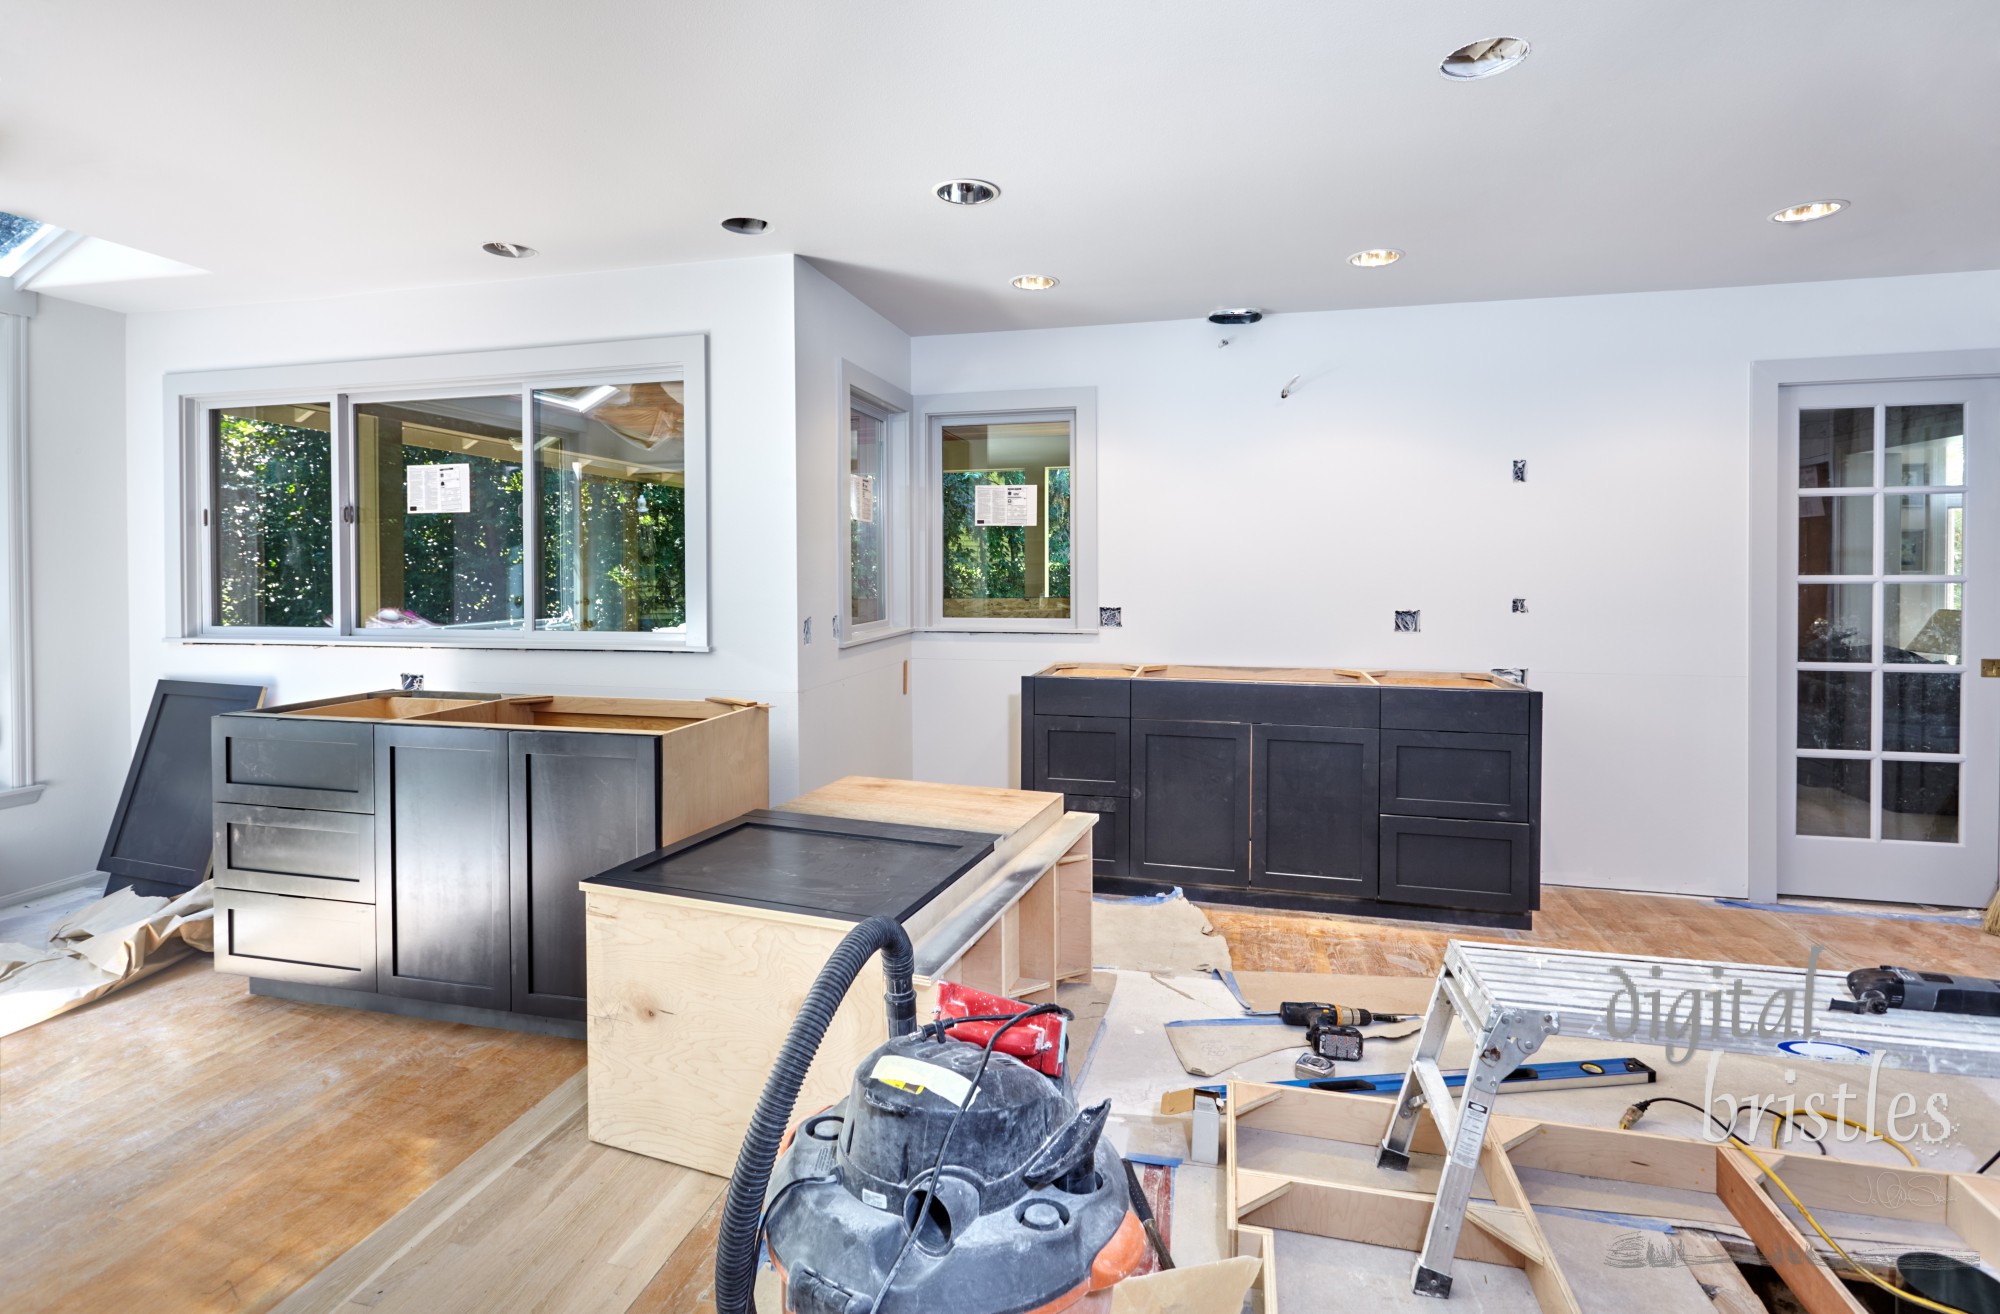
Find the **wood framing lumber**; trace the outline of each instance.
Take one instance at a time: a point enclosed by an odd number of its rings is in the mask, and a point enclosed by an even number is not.
[[[1696,1229],[1676,1229],[1674,1234],[1678,1253],[1719,1314],[1769,1314],[1767,1305],[1752,1289],[1723,1244],[1714,1234]]]
[[[1761,1187],[1762,1172],[1733,1145],[1715,1146],[1717,1193],[1809,1314],[1866,1314],[1865,1308],[1848,1290],[1795,1225]]]

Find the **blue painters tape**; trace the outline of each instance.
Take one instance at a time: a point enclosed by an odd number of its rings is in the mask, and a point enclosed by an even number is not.
[[[1172,1169],[1177,1168],[1183,1161],[1179,1159],[1152,1155],[1132,1153],[1127,1153],[1120,1156],[1128,1162]]]
[[[1789,914],[1827,915],[1911,922],[1925,922],[1975,926],[1982,925],[1982,916],[1976,913],[1954,914],[1904,913],[1852,910],[1805,906],[1793,904],[1759,903],[1749,901],[1717,898],[1712,902],[1720,906]]]
[[[1149,895],[1124,895],[1094,894],[1092,901],[1140,906],[1156,905],[1184,897],[1182,887],[1174,887],[1169,890],[1161,893]]]
[[[1196,1026],[1251,1026],[1282,1027],[1287,1026],[1278,1015],[1269,1014],[1244,1017],[1236,1017],[1209,1019],[1192,1019],[1166,1022],[1165,1026],[1169,1028]]]

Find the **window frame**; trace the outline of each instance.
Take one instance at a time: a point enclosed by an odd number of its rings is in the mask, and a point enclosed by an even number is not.
[[[26,366],[28,316],[20,313],[0,313],[0,810],[30,804],[40,798],[45,786],[34,782],[30,612]]]
[[[849,648],[913,633],[911,571],[913,534],[910,496],[913,461],[911,446],[913,402],[908,393],[843,359],[838,370],[839,426],[835,513],[838,648]],[[884,619],[856,627],[852,617],[852,542],[848,480],[853,460],[851,413],[858,405],[882,422],[885,473],[882,487],[877,490],[877,515],[889,517],[882,545]]]
[[[920,420],[921,480],[926,509],[920,518],[923,539],[916,549],[923,585],[920,629],[933,633],[1094,633],[1098,631],[1096,480],[1096,391],[1095,387],[931,395],[917,399],[916,413]],[[943,488],[942,431],[946,423],[1000,423],[1053,418],[1064,413],[1071,420],[1070,505],[1070,615],[1065,621],[1042,618],[948,618],[943,615]],[[1046,507],[1046,486],[1041,498]]]
[[[198,643],[387,647],[685,651],[710,651],[706,337],[698,334],[592,343],[174,374],[165,378],[169,433],[175,441],[179,478],[170,482],[169,522],[177,539],[169,551],[170,640]],[[363,629],[358,626],[357,528],[345,512],[357,507],[355,406],[380,402],[436,401],[517,393],[522,397],[523,471],[524,617],[534,622],[537,572],[530,568],[539,510],[533,393],[540,390],[647,381],[678,382],[683,386],[687,625],[678,633],[517,629]],[[210,413],[221,408],[327,402],[332,405],[333,622],[329,627],[224,626],[214,620],[217,547]]]

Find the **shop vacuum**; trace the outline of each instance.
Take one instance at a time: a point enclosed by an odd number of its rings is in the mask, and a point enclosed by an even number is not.
[[[1139,1267],[1148,1242],[1132,1209],[1122,1161],[1102,1135],[1110,1104],[1079,1109],[1057,1062],[1035,1062],[1034,1046],[1019,1043],[1036,1019],[1062,1013],[1052,1004],[916,1025],[911,942],[898,922],[877,916],[857,925],[836,948],[803,1002],[751,1120],[727,1193],[714,1263],[717,1314],[755,1314],[754,1287],[763,1243],[782,1276],[786,1314],[1075,1314],[1109,1308],[1109,1288]],[[847,1098],[787,1131],[799,1090],[824,1032],[860,970],[878,949],[883,955],[890,1039],[862,1061]]]

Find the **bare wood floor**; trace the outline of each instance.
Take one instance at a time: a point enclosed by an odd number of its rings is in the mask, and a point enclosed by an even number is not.
[[[640,1220],[616,1246],[580,1233],[572,1244],[597,1267],[591,1310],[678,1314],[708,1309],[718,1179],[620,1155],[582,1140],[562,1090],[584,1061],[580,1043],[261,999],[196,960],[75,1013],[0,1041],[0,1309],[264,1312],[279,1304],[463,1164],[467,1168],[423,1204],[439,1219],[428,1235],[447,1263],[396,1257],[357,1304],[443,1308],[494,1309],[486,1277],[505,1277],[511,1309],[569,1309],[560,1290],[530,1291],[543,1261],[510,1254],[509,1229],[532,1217],[558,1228],[582,1197],[615,1200],[620,1215]],[[1550,888],[1533,932],[1502,932],[1205,906],[1240,969],[1429,975],[1452,934],[1586,949],[1800,965],[1818,942],[1829,970],[1888,962],[2000,976],[2000,942],[1967,925],[1736,908],[1693,899]],[[477,1178],[486,1195],[442,1207],[454,1185]],[[448,1285],[462,1300],[432,1299]]]

